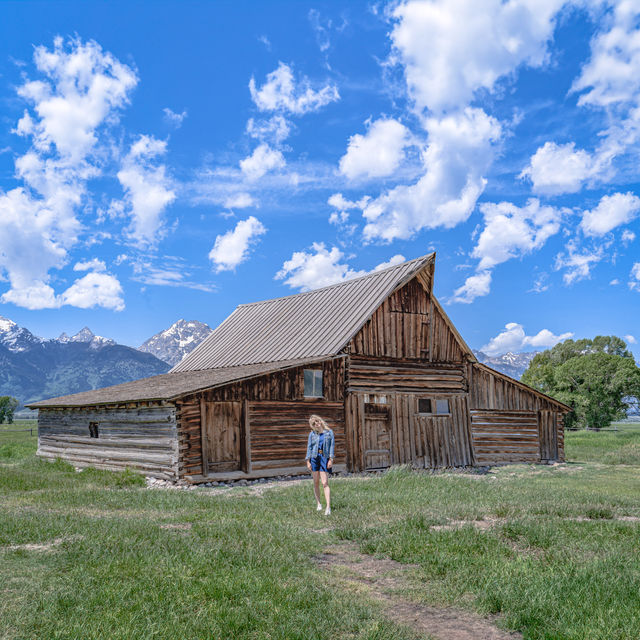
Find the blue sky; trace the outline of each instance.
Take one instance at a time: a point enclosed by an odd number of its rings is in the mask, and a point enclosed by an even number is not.
[[[494,353],[545,348],[567,336],[621,335],[640,357],[640,203],[638,143],[640,139],[640,5],[630,1],[484,0],[482,12],[472,0],[385,2],[286,2],[3,2],[0,12],[0,313],[46,338],[88,327],[133,347],[181,317],[218,325],[238,304],[314,288],[436,250],[436,294],[470,345]]]

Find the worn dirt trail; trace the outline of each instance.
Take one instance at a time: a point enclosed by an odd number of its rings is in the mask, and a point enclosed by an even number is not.
[[[523,637],[518,633],[505,631],[498,628],[490,620],[468,611],[451,608],[431,607],[414,603],[391,593],[405,584],[405,574],[410,565],[404,565],[387,558],[381,559],[359,553],[355,546],[346,544],[332,547],[316,559],[318,564],[327,570],[341,569],[346,571],[348,578],[356,581],[366,586],[371,596],[383,604],[387,617],[395,622],[408,626],[426,637],[442,640],[512,640]]]

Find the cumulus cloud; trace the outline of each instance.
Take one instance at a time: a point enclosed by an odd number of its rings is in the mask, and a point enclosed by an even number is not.
[[[535,191],[548,194],[575,193],[586,183],[605,182],[610,179],[615,170],[613,164],[616,158],[634,148],[640,138],[640,31],[637,26],[640,13],[637,3],[626,0],[621,0],[614,3],[611,11],[604,14],[602,18],[603,27],[591,41],[591,57],[583,66],[571,89],[571,93],[579,94],[578,105],[601,110],[606,120],[605,128],[600,132],[601,143],[590,153],[584,150],[576,150],[574,143],[559,145],[549,141],[537,150],[522,175],[531,178]]]
[[[87,181],[100,174],[103,151],[102,135],[118,120],[119,110],[128,103],[130,93],[137,82],[137,75],[133,69],[119,61],[93,41],[85,42],[75,39],[66,43],[60,38],[56,38],[52,49],[41,46],[35,48],[34,61],[39,80],[25,80],[17,92],[29,105],[14,131],[30,140],[31,145],[25,154],[16,159],[16,175],[23,185],[6,192],[0,192],[0,272],[9,280],[10,288],[0,299],[31,309],[53,308],[62,304],[50,284],[50,270],[62,268],[68,260],[68,252],[76,244],[83,228],[76,214],[87,201]]]
[[[547,195],[555,195],[565,193],[574,193],[580,190],[585,180],[596,174],[598,168],[595,164],[591,154],[581,149],[576,150],[574,142],[561,145],[551,142],[547,142],[539,148],[531,158],[529,166],[522,171],[520,178],[529,178],[533,185],[533,190],[537,193]]]
[[[227,197],[224,201],[224,206],[229,209],[240,209],[250,207],[255,205],[255,202],[253,198],[250,193],[244,192],[238,192]]]
[[[259,88],[254,78],[250,80],[249,87],[252,99],[260,111],[277,111],[299,115],[318,110],[330,103],[339,100],[338,90],[334,85],[328,84],[314,89],[308,77],[303,77],[296,82],[290,65],[280,62],[277,69],[268,74],[265,83]]]
[[[549,348],[567,339],[571,338],[574,334],[570,332],[563,333],[559,335],[555,335],[547,329],[543,329],[536,334],[531,336],[526,336],[523,325],[516,323],[509,323],[505,325],[505,330],[493,338],[485,345],[480,350],[490,356],[494,356],[508,352],[517,352],[529,348],[537,349],[544,348]]]
[[[344,253],[335,246],[329,250],[324,243],[314,242],[309,250],[294,252],[291,258],[285,262],[274,278],[282,281],[290,287],[302,291],[309,291],[365,275],[369,272],[362,270],[354,270],[346,263]],[[398,254],[393,256],[387,261],[379,264],[373,268],[371,272],[378,271],[404,261],[404,257]]]
[[[467,278],[466,282],[453,293],[452,302],[470,303],[477,297],[487,295],[490,291],[491,271],[494,267],[511,259],[525,255],[541,248],[549,238],[560,230],[561,220],[564,210],[549,206],[544,206],[536,199],[530,199],[522,208],[508,202],[492,203],[484,203],[479,207],[484,217],[484,227],[480,233],[471,255],[479,260],[477,267],[477,273]]]
[[[247,133],[252,137],[261,141],[266,141],[275,144],[277,144],[285,140],[291,134],[291,123],[285,117],[280,114],[275,114],[270,118],[262,120],[257,120],[251,117],[247,123]]]
[[[214,245],[209,254],[209,258],[214,264],[217,272],[233,270],[240,264],[248,259],[251,246],[255,244],[260,236],[266,233],[266,229],[257,218],[251,215],[248,219],[239,221],[234,229],[216,237]]]
[[[452,228],[469,218],[486,183],[483,173],[490,165],[493,155],[492,144],[501,138],[501,127],[498,121],[477,108],[466,108],[462,112],[441,118],[428,118],[425,125],[429,135],[429,144],[423,155],[424,175],[413,185],[398,185],[376,198],[369,200],[363,210],[363,215],[367,222],[364,229],[365,239],[370,240],[377,238],[388,241],[407,238],[424,228]]]
[[[166,152],[166,142],[143,134],[133,145],[123,160],[121,168],[117,176],[125,192],[124,205],[124,212],[131,217],[129,236],[134,243],[143,246],[153,246],[163,237],[163,212],[175,200],[176,195],[172,187],[172,182],[167,173],[165,165],[157,162],[157,158]]]
[[[547,59],[547,44],[553,34],[556,12],[564,5],[564,0],[513,0],[506,2],[499,0],[485,0],[480,11],[475,0],[436,0],[429,2],[413,0],[398,5],[393,12],[394,26],[391,37],[398,56],[403,63],[408,89],[418,111],[443,112],[469,103],[475,92],[482,89],[492,91],[500,78],[508,75],[523,63],[533,67],[541,66]]]
[[[267,144],[261,144],[254,150],[252,154],[240,162],[240,168],[249,181],[255,181],[261,178],[267,173],[276,169],[283,168],[286,164],[285,160],[282,154],[279,150],[273,149]]]
[[[492,279],[492,275],[491,271],[484,271],[475,274],[467,278],[464,284],[455,290],[451,299],[451,302],[465,303],[466,304],[473,302],[476,298],[488,295],[490,291],[490,287]]]
[[[635,219],[640,211],[640,198],[629,192],[625,194],[617,193],[610,196],[603,196],[596,208],[584,212],[580,226],[585,234],[591,236],[601,236],[621,225],[626,224]]]
[[[70,305],[81,308],[92,308],[97,306],[121,312],[124,308],[123,291],[120,283],[115,276],[105,273],[91,272],[79,279],[60,296],[60,305]]]
[[[637,339],[632,335],[628,334],[623,336],[627,343],[630,344],[635,344],[637,343]]]
[[[106,271],[106,266],[105,262],[97,258],[93,258],[93,259],[82,262],[82,261],[75,264],[73,268],[74,271],[86,271],[90,270],[98,272]]]
[[[410,142],[409,130],[402,124],[393,118],[381,119],[371,123],[365,135],[357,134],[351,136],[346,153],[341,159],[339,164],[340,172],[350,180],[361,178],[376,178],[389,176],[393,174],[404,158],[404,149]]]

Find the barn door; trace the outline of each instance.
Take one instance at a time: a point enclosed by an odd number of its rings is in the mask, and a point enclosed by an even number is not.
[[[391,463],[391,405],[365,402],[364,407],[363,437],[364,443],[364,457],[365,469],[387,468]]]
[[[559,456],[558,451],[558,440],[557,415],[555,411],[544,410],[538,412],[538,425],[540,449],[540,456],[541,462],[554,461],[558,460]]]
[[[201,418],[203,441],[203,459],[206,468],[205,472],[215,472],[237,470],[241,468],[240,438],[240,429],[242,414],[242,402],[213,402],[201,401]]]

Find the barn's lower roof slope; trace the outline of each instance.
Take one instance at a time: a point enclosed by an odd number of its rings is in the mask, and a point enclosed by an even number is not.
[[[40,401],[26,405],[30,408],[44,408],[90,406],[142,401],[168,401],[187,394],[248,378],[317,361],[309,358],[212,369],[199,371],[171,372],[164,374],[145,378],[126,383]]]

